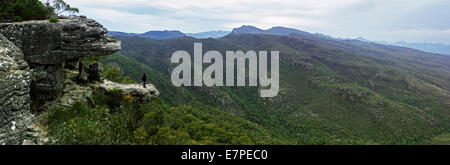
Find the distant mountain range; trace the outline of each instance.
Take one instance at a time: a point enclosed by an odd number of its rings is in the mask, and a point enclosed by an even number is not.
[[[227,35],[231,32],[227,31],[217,30],[219,31],[211,31],[196,33],[188,33],[185,35],[200,39],[207,38],[219,38]]]
[[[135,33],[127,33],[123,32],[111,31],[109,33],[110,35],[121,36],[137,36],[145,38],[158,39],[167,39],[181,37],[185,36],[187,35],[179,31],[173,30],[171,31],[165,30],[163,31],[149,31],[141,34]]]
[[[158,40],[133,36],[114,36],[122,42],[122,50],[114,56],[105,58],[104,63],[119,68],[126,75],[139,81],[145,68],[147,79],[154,84],[161,93],[160,98],[171,106],[190,105],[195,102],[194,107],[200,107],[197,103],[213,107],[230,115],[211,113],[211,108],[204,108],[196,112],[195,116],[210,116],[216,121],[227,123],[237,123],[238,128],[246,128],[246,130],[230,129],[232,132],[255,131],[251,136],[257,139],[267,139],[266,144],[440,144],[443,139],[449,136],[450,121],[448,113],[450,109],[450,56],[439,55],[408,48],[352,39],[329,38],[324,35],[310,33],[288,28],[277,27],[265,30],[249,26],[234,29],[229,35],[214,39],[199,39],[187,36],[163,40]],[[175,66],[169,59],[176,50],[186,50],[192,57],[194,53],[193,44],[199,42],[203,43],[203,52],[214,50],[223,53],[230,50],[252,50],[259,51],[270,50],[279,51],[279,73],[280,91],[278,96],[270,99],[260,97],[259,92],[260,87],[174,87],[170,81],[170,76]],[[172,120],[163,127],[179,129],[180,125],[189,125],[183,120]],[[227,116],[240,116],[239,122]],[[196,134],[189,133],[190,137],[204,137]],[[171,127],[172,123],[180,123],[175,127]],[[209,128],[198,126],[196,122],[195,128]],[[220,133],[227,137],[232,135]]]
[[[411,43],[403,41],[398,41],[400,42],[390,43],[385,43],[387,44],[399,46],[407,47],[416,49],[428,52],[435,53],[439,54],[450,55],[450,45],[441,44],[427,43]]]
[[[396,42],[376,41],[371,41],[361,37],[355,39],[360,41],[367,42],[374,42],[382,44],[398,46],[416,49],[427,52],[433,53],[446,55],[450,55],[450,45],[443,44],[439,43],[424,43],[410,42],[400,41]]]
[[[334,38],[328,35],[317,33],[310,33],[296,29],[281,27],[280,26],[271,28],[266,30],[263,30],[253,26],[244,25],[238,28],[233,29],[232,34],[258,34],[281,35],[286,35],[295,34],[311,36],[329,39],[338,40],[347,40],[349,39]],[[381,41],[371,41],[361,37],[354,39],[363,42],[374,42],[389,45],[399,46],[404,47],[416,49],[427,52],[446,55],[450,55],[450,45],[441,44],[425,43],[412,43],[401,41],[393,43]]]
[[[238,28],[232,29],[234,30],[230,33],[233,34],[262,34],[281,35],[299,34],[306,35],[311,35],[311,33],[306,32],[295,29],[282,27],[273,27],[269,29],[265,30],[260,29],[256,27],[247,25],[245,25]]]
[[[232,29],[234,30],[230,33],[233,34],[260,34],[279,35],[285,36],[289,35],[294,34],[302,35],[311,36],[329,39],[336,39],[330,36],[318,33],[311,33],[295,29],[291,28],[281,27],[282,26],[273,27],[269,29],[265,30],[260,29],[256,27],[247,25],[245,25],[238,28]]]
[[[336,39],[330,36],[317,33],[311,33],[291,28],[281,27],[282,26],[273,27],[269,29],[265,30],[260,29],[256,27],[248,25],[245,25],[238,28],[233,28],[232,32],[219,30],[215,31],[209,31],[197,33],[184,33],[180,31],[174,30],[170,31],[166,30],[162,31],[150,31],[141,34],[137,33],[128,33],[116,31],[110,31],[108,34],[116,36],[137,36],[145,38],[158,39],[158,40],[165,39],[169,39],[188,36],[193,37],[198,39],[213,38],[220,38],[225,36],[229,34],[261,34],[278,35],[282,35],[286,36],[292,34],[296,34],[312,36],[331,39]]]
[[[234,28],[231,32],[227,31],[217,30],[219,31],[211,31],[196,33],[184,33],[180,31],[175,30],[153,31],[149,31],[141,34],[137,33],[128,33],[116,31],[110,31],[109,34],[116,36],[137,36],[145,38],[155,39],[160,40],[169,39],[188,36],[193,37],[198,39],[213,38],[220,38],[225,36],[229,34],[256,34],[279,35],[285,36],[289,35],[294,34],[317,37],[326,39],[339,40],[351,40],[353,39],[348,39],[334,38],[328,35],[317,33],[311,33],[295,29],[278,26],[265,30],[249,25],[245,25],[238,28]],[[403,41],[395,42],[373,41],[360,37],[353,40],[364,42],[373,42],[387,45],[391,45],[404,47],[416,49],[427,52],[446,55],[450,55],[450,45],[429,43],[411,43]]]
[[[189,36],[200,39],[207,38],[219,38],[224,36],[230,33],[229,31],[220,31],[222,30],[215,31],[211,31],[196,33],[185,33],[175,30],[170,31],[166,30],[162,31],[149,31],[141,34],[135,33],[129,33],[114,31],[110,31],[109,33],[110,35],[119,36],[137,36],[145,38],[158,39],[158,40],[165,39],[169,39],[187,36]]]

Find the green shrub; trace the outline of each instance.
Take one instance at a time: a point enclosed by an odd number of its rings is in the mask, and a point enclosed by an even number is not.
[[[128,104],[123,102],[124,105],[116,112],[112,113],[107,106],[99,106],[91,108],[82,103],[74,103],[71,108],[57,107],[48,110],[47,123],[49,135],[57,144],[70,145],[76,144],[89,145],[95,144],[100,145],[144,144],[157,145],[175,145],[198,144],[262,144],[254,134],[243,128],[248,124],[242,123],[238,125],[232,124],[210,115],[204,110],[190,106],[170,107],[159,99],[155,99],[152,103],[141,105]],[[217,110],[206,110],[220,113],[224,113]],[[234,118],[229,118],[237,122],[239,121]]]
[[[205,111],[196,107],[189,106],[169,107],[162,101],[155,101],[148,105],[150,110],[140,121],[140,126],[134,133],[135,138],[135,143],[158,145],[168,145],[207,144],[262,144],[263,142],[259,141],[257,136],[242,128],[242,122],[240,126],[227,122],[224,122],[219,119],[204,112],[208,111],[217,111],[210,108],[212,107],[203,107],[210,109]],[[237,122],[237,119],[231,119],[235,122]],[[218,113],[224,113],[218,111]]]
[[[132,84],[137,82],[130,77],[126,76],[123,75],[119,69],[108,66],[106,66],[104,72],[101,74],[103,75],[105,79],[115,82],[125,84]]]
[[[69,120],[75,117],[76,115],[76,113],[70,109],[61,107],[55,107],[48,110],[47,123],[46,123],[50,129],[54,129],[54,128],[58,127],[59,124]]]
[[[106,106],[111,109],[115,109],[119,108],[123,101],[123,94],[122,90],[118,89],[112,89],[114,90],[102,91],[100,90],[96,91],[94,98],[95,103],[98,105],[102,106]]]
[[[55,17],[51,17],[50,19],[49,17],[49,22],[54,23],[55,23],[59,22],[59,18]]]
[[[72,7],[68,4],[61,0],[52,0],[48,1],[44,4],[39,0],[0,0],[0,22],[22,21],[27,20],[41,20],[50,19],[49,22],[57,22],[55,18],[50,18],[66,12],[70,14],[77,13],[80,11],[76,8]]]
[[[17,22],[19,22],[23,20],[24,19],[20,16],[13,16],[13,20]]]
[[[47,125],[50,127],[55,127],[59,124],[74,118],[77,116],[86,116],[91,114],[91,110],[86,106],[83,104],[79,102],[73,104],[71,108],[58,107],[54,107],[48,110],[48,118]]]
[[[12,9],[13,16],[20,16],[25,20],[31,20],[35,19],[37,20],[41,19],[45,19],[49,17],[53,14],[52,9],[49,8],[45,6],[38,0],[17,0],[13,6]]]
[[[133,131],[136,129],[133,121],[133,115],[128,112],[132,111],[121,111],[117,113],[111,114],[107,108],[91,108],[81,103],[76,103],[70,108],[64,108],[60,107],[51,109],[50,108],[48,118],[49,133],[53,139],[59,144],[69,145],[76,144],[90,145],[95,144],[99,145],[130,144],[132,140]]]

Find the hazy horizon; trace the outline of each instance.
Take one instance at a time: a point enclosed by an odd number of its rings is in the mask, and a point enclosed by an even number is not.
[[[266,0],[246,0],[212,1],[200,0],[196,1],[168,0],[164,1],[144,0],[66,0],[72,6],[80,8],[80,14],[97,20],[110,30],[133,33],[141,33],[151,30],[178,30],[184,33],[195,33],[220,30],[229,31],[243,25],[251,25],[262,29],[266,29],[277,26],[292,28],[313,33],[319,33],[340,38],[355,38],[362,37],[368,40],[394,42],[400,41],[425,43],[437,43],[450,44],[450,22],[448,17],[450,13],[450,4],[444,0],[414,1],[400,0],[342,0],[334,1],[330,0],[304,1],[286,0],[282,1]]]

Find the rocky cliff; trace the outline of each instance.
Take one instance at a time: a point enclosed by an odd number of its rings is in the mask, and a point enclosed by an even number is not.
[[[63,87],[63,73],[62,69],[67,62],[75,61],[82,57],[91,56],[101,56],[108,55],[120,50],[120,42],[116,41],[111,36],[106,35],[107,31],[102,25],[93,20],[82,17],[73,16],[67,19],[61,19],[56,23],[50,23],[47,21],[31,21],[15,23],[8,23],[0,24],[0,34],[3,34],[7,39],[13,43],[23,52],[25,61],[30,65],[33,80],[31,89],[32,95],[39,95],[40,98],[53,99],[61,95]]]
[[[23,130],[32,122],[32,115],[30,112],[30,97],[29,93],[30,91],[31,75],[28,64],[23,59],[23,55],[19,48],[9,41],[2,35],[0,33],[0,144],[19,144],[20,140],[23,135]]]
[[[40,102],[50,101],[58,98],[62,95],[64,87],[64,67],[67,62],[76,61],[83,57],[92,56],[103,56],[108,55],[120,50],[120,42],[107,35],[107,31],[102,25],[91,19],[85,17],[71,16],[72,17],[61,19],[56,23],[51,23],[45,20],[39,21],[31,21],[11,23],[0,23],[0,144],[22,144],[24,133],[27,125],[32,121],[32,115],[30,111],[30,107],[38,107]]]

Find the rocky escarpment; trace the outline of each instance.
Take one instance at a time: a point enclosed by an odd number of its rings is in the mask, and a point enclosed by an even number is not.
[[[24,134],[23,130],[31,123],[33,115],[30,112],[30,95],[29,95],[31,79],[31,75],[28,64],[23,59],[23,55],[19,48],[9,41],[2,35],[0,33],[0,144],[20,144],[20,141]]]
[[[33,116],[30,111],[30,107],[41,107],[39,103],[57,100],[62,97],[64,86],[64,67],[67,62],[76,61],[83,57],[92,56],[103,56],[108,55],[120,50],[120,43],[106,34],[107,30],[98,23],[85,17],[72,16],[68,18],[62,19],[56,23],[51,23],[45,20],[39,21],[31,21],[11,23],[4,23],[0,24],[0,144],[22,144],[27,126],[32,122]]]
[[[66,62],[75,61],[82,57],[91,56],[101,56],[108,55],[120,50],[120,42],[116,41],[111,36],[106,35],[107,31],[102,25],[91,19],[84,17],[73,16],[67,19],[61,19],[56,23],[50,23],[47,21],[31,21],[15,23],[8,23],[0,24],[0,34],[3,34],[10,41],[16,45],[24,53],[24,60],[29,64],[33,77],[31,92],[33,98],[40,98],[46,100],[58,98],[62,93],[63,87],[63,68]]]

